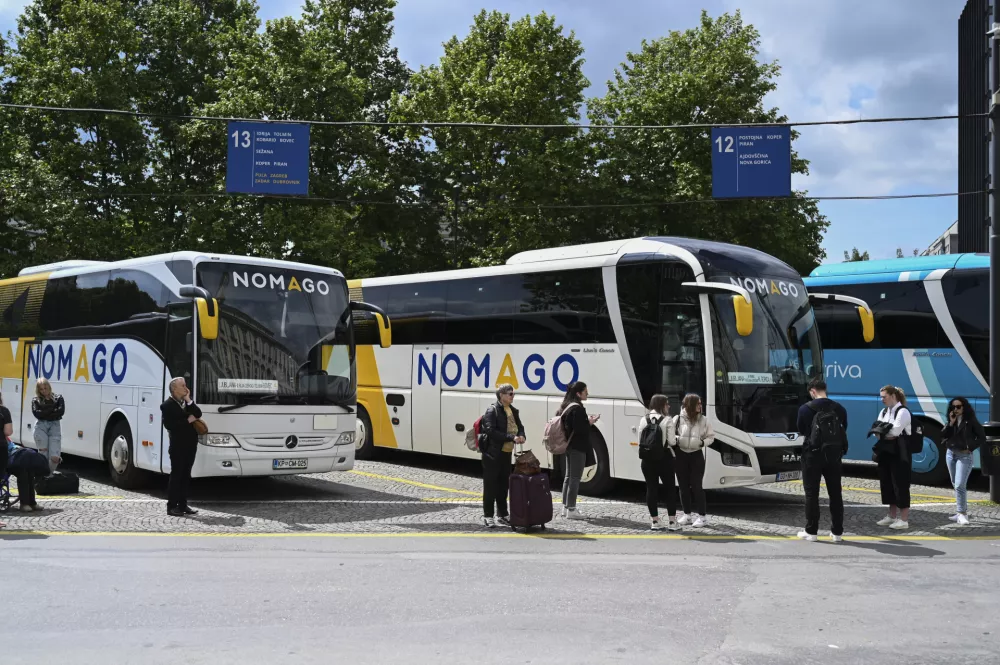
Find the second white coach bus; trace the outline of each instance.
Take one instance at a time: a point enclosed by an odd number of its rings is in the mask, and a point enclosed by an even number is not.
[[[594,439],[597,465],[586,470],[581,490],[593,495],[607,492],[615,479],[641,480],[637,423],[651,394],[667,394],[675,415],[686,392],[701,394],[718,437],[707,451],[706,487],[721,488],[799,478],[801,438],[795,431],[797,410],[806,399],[809,377],[822,373],[822,353],[809,296],[795,269],[760,251],[727,244],[680,238],[642,238],[526,252],[497,267],[350,281],[352,296],[386,310],[393,321],[393,348],[376,348],[377,339],[358,321],[359,419],[358,457],[368,457],[376,446],[471,458],[478,456],[464,446],[465,431],[494,399],[495,385],[512,383],[531,450],[551,469],[554,462],[540,443],[545,421],[553,416],[569,383],[582,379],[589,387],[588,413],[600,414]],[[866,332],[870,327],[870,309],[858,308]]]
[[[383,311],[349,300],[346,279],[337,270],[292,262],[192,252],[179,252],[116,262],[71,261],[23,269],[17,277],[0,281],[0,376],[3,402],[12,413],[13,440],[33,448],[31,401],[38,377],[45,377],[66,402],[62,428],[62,453],[107,461],[113,481],[123,487],[139,486],[149,472],[169,473],[168,438],[159,418],[171,377],[184,377],[210,431],[201,438],[193,476],[240,476],[309,473],[353,468],[356,428],[356,371],[352,311],[367,310],[377,318],[379,343],[389,345],[390,333]]]

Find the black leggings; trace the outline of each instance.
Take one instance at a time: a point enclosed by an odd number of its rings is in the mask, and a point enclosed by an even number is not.
[[[494,517],[494,507],[498,517],[509,517],[507,498],[508,496],[509,483],[512,467],[512,453],[496,451],[494,460],[484,454],[482,459],[484,478],[483,505],[484,517]]]
[[[649,511],[651,517],[658,517],[659,489],[661,480],[666,489],[666,495],[667,515],[672,518],[676,515],[677,493],[675,482],[674,458],[670,453],[665,451],[662,460],[651,460],[647,459],[641,460],[641,470],[646,482],[646,498]]]

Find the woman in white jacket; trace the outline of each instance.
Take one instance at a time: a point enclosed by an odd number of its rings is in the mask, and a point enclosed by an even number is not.
[[[703,527],[707,525],[707,509],[703,481],[706,466],[704,448],[714,442],[714,432],[708,419],[704,414],[701,398],[695,394],[687,394],[683,400],[681,412],[674,420],[672,425],[675,435],[671,444],[676,446],[675,468],[679,486],[682,511],[678,519],[678,524],[685,525],[693,522],[693,527]]]

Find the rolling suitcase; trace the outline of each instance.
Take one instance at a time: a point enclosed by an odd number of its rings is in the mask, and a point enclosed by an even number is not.
[[[544,473],[539,473],[528,475],[514,473],[509,478],[509,501],[510,513],[509,518],[512,530],[516,531],[518,527],[523,528],[527,531],[536,526],[544,529],[546,524],[553,519],[553,501],[549,485],[549,476]]]
[[[71,494],[79,493],[79,478],[77,474],[73,473],[57,471],[46,477],[36,479],[35,488],[37,494],[45,496]]]

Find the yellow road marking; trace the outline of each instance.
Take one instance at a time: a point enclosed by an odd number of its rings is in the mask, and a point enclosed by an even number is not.
[[[399,483],[421,488],[451,493],[467,495],[481,498],[482,493],[433,485],[398,477],[389,476],[356,470],[351,470],[349,473],[367,477]]]
[[[12,530],[0,532],[0,541],[6,535],[29,536],[96,536],[223,538],[300,538],[304,537],[378,539],[430,538],[453,539],[484,538],[488,539],[507,538],[536,538],[556,540],[730,540],[753,541],[757,540],[798,541],[797,536],[740,534],[736,535],[708,534],[698,535],[676,534],[598,534],[535,532],[528,534],[510,532],[482,533],[463,533],[409,532],[387,533],[322,532],[256,533],[145,532],[84,532]],[[845,542],[857,541],[868,542],[891,541],[983,541],[1000,540],[1000,534],[987,536],[845,536]]]

